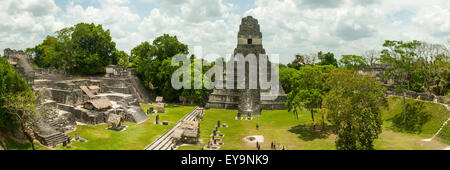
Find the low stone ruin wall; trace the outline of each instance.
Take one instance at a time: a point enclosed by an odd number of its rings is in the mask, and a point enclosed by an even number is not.
[[[76,120],[79,122],[85,123],[90,125],[94,125],[102,123],[105,123],[107,118],[107,115],[102,112],[97,112],[84,109],[79,106],[79,107],[74,108],[74,111],[72,112],[74,115]]]
[[[127,94],[131,94],[130,89],[127,87],[119,88],[121,87],[110,87],[104,86],[102,89],[102,91],[107,92],[113,92]]]
[[[405,96],[409,98],[421,100],[433,102],[438,102],[438,103],[450,105],[450,97],[444,96],[437,96],[431,93],[425,93],[427,92],[419,93],[412,91],[406,91],[405,94]],[[388,91],[387,90],[386,95],[390,95],[403,96],[403,94],[398,92]]]

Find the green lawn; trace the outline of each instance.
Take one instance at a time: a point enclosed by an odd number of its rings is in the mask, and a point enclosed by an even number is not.
[[[250,121],[246,120],[234,120],[237,110],[208,109],[204,115],[204,119],[201,123],[201,131],[200,133],[201,143],[197,145],[185,145],[177,148],[181,150],[199,150],[207,143],[218,120],[231,126],[227,128],[219,128],[219,131],[226,135],[222,139],[225,144],[220,148],[226,150],[252,150],[256,149],[255,145],[247,143],[241,140],[246,136],[257,135],[263,135],[265,140],[260,149],[270,149],[270,144],[272,140],[279,144],[287,146],[287,149],[296,150],[330,150],[335,149],[334,141],[337,135],[324,133],[312,132],[303,126],[310,118],[310,114],[306,112],[299,113],[299,120],[296,120],[292,113],[283,110],[267,111],[263,111],[261,116],[255,117],[255,119]],[[448,146],[441,137],[430,142],[424,142],[422,139],[428,138],[439,129],[440,125],[450,116],[450,112],[441,105],[427,102],[425,103],[426,111],[431,113],[433,117],[424,125],[422,134],[412,134],[396,132],[391,127],[391,122],[387,121],[396,114],[400,113],[402,107],[400,98],[391,97],[389,100],[390,106],[383,111],[383,118],[384,120],[383,131],[375,142],[375,149],[392,150],[437,150],[442,149]],[[446,137],[448,142],[449,129],[447,124],[447,128],[442,131],[440,136]],[[255,130],[257,122],[260,126],[259,131]]]
[[[222,139],[225,144],[220,149],[229,150],[252,150],[256,149],[255,144],[248,144],[242,140],[244,137],[254,135],[263,135],[265,142],[261,144],[261,149],[269,150],[271,141],[276,142],[278,146],[284,145],[290,150],[331,150],[335,149],[334,141],[337,135],[325,133],[312,132],[304,125],[310,118],[309,112],[304,111],[299,114],[299,119],[297,120],[292,113],[282,110],[263,111],[261,116],[255,116],[253,120],[235,120],[237,110],[208,109],[204,115],[204,119],[201,123],[200,134],[200,139],[201,143],[196,145],[185,145],[177,148],[181,150],[199,150],[207,143],[218,120],[229,125],[227,128],[219,128],[220,133],[226,134]],[[76,132],[89,141],[83,143],[77,142],[71,142],[71,148],[59,146],[55,149],[67,150],[140,150],[144,148],[159,136],[171,128],[175,123],[192,110],[195,106],[177,106],[171,105],[166,108],[167,113],[160,114],[160,121],[169,121],[169,126],[154,125],[155,115],[151,115],[149,120],[141,124],[125,123],[128,127],[126,131],[120,132],[112,131],[106,129],[108,125],[88,125],[78,126],[76,131],[68,134],[73,138]],[[383,131],[375,142],[375,149],[382,150],[438,150],[448,147],[450,139],[450,128],[448,124],[432,142],[423,142],[422,139],[431,137],[440,127],[445,120],[450,116],[450,112],[444,106],[428,102],[425,102],[425,111],[429,112],[432,116],[430,120],[424,125],[421,134],[414,134],[399,132],[394,129],[390,120],[395,114],[401,114],[403,105],[400,97],[389,97],[389,108],[383,109]],[[18,149],[22,150],[31,148],[28,143],[23,144],[10,140],[6,140],[7,149]],[[142,105],[141,107],[146,111],[151,105]],[[37,149],[48,149],[37,144]],[[259,130],[256,130],[256,124],[259,124]],[[407,102],[412,102],[412,99],[408,99]]]
[[[428,113],[432,116],[430,120],[423,125],[422,132],[417,136],[421,136],[423,138],[430,138],[433,134],[437,132],[442,125],[450,116],[450,111],[446,109],[443,105],[430,102],[427,102],[410,99],[407,99],[406,101],[407,103],[418,102],[423,102],[425,107],[424,111]],[[392,126],[390,119],[394,117],[397,114],[402,114],[403,104],[401,97],[391,97],[387,99],[389,103],[389,108],[383,110],[383,120],[385,120],[384,124],[386,128],[391,130],[396,131]],[[450,131],[447,124],[445,128],[441,132],[438,136],[440,141],[442,141],[445,143],[450,144]]]
[[[439,140],[440,140],[445,143],[449,145],[450,145],[450,123],[447,123],[446,127],[445,125],[444,127],[441,131],[439,135],[438,134]]]
[[[207,143],[218,120],[230,126],[226,128],[219,128],[220,133],[226,134],[223,138],[222,137],[224,144],[221,149],[228,150],[251,150],[256,149],[255,144],[249,144],[242,141],[242,138],[253,135],[264,135],[264,143],[261,144],[261,149],[270,149],[270,143],[273,141],[280,145],[284,145],[289,149],[334,149],[334,135],[329,135],[311,132],[307,130],[302,126],[309,117],[309,113],[304,112],[298,115],[301,117],[297,121],[293,114],[283,110],[267,111],[263,111],[261,116],[257,116],[252,120],[234,120],[237,110],[208,109],[204,115],[204,119],[201,123],[201,139],[202,143],[198,145],[181,146],[179,149],[184,150],[196,150],[200,149]],[[259,123],[259,130],[256,130],[256,124]]]
[[[141,150],[143,149],[154,140],[168,130],[186,114],[190,112],[195,106],[177,106],[171,105],[166,108],[166,113],[160,114],[160,121],[168,121],[170,126],[156,125],[154,123],[156,114],[150,115],[148,120],[141,124],[123,123],[128,126],[125,131],[119,132],[105,129],[109,126],[107,124],[94,126],[92,125],[78,125],[76,131],[69,133],[69,136],[74,137],[75,133],[79,133],[80,137],[87,139],[87,142],[72,142],[70,148],[59,146],[55,149],[66,150],[66,149],[75,150]],[[151,105],[141,105],[145,112]]]

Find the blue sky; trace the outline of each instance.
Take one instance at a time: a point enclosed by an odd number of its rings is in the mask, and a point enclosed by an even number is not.
[[[53,35],[56,30],[82,22],[93,22],[97,24],[102,24],[104,28],[109,29],[118,49],[128,52],[143,41],[152,41],[156,37],[166,33],[177,36],[183,43],[188,44],[192,53],[195,46],[200,46],[203,50],[203,55],[215,53],[223,57],[233,52],[237,42],[237,33],[241,18],[250,15],[258,19],[261,26],[264,47],[269,54],[279,54],[281,63],[287,63],[293,60],[295,54],[299,53],[309,55],[318,51],[329,51],[335,53],[338,59],[342,54],[356,54],[361,55],[371,49],[380,50],[384,40],[418,40],[449,45],[450,33],[450,1],[446,0],[328,0],[163,0],[11,0],[2,0],[0,7],[0,51],[6,48],[21,49],[32,47],[40,43],[48,35]]]

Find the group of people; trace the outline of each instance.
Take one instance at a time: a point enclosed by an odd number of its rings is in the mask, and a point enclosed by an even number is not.
[[[275,142],[271,142],[271,150],[277,150],[276,145],[276,143]],[[261,146],[259,142],[257,140],[256,143],[257,150],[261,150]],[[285,150],[286,149],[284,145],[282,145],[281,148],[281,150]]]

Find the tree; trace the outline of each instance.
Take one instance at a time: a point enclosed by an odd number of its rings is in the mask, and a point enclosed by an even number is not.
[[[72,34],[72,38],[71,40],[73,53],[76,63],[76,68],[82,73],[91,75],[105,72],[105,67],[108,65],[117,63],[117,58],[114,58],[113,52],[114,52],[116,43],[112,41],[109,30],[103,30],[102,25],[89,24],[85,23],[80,23],[75,26]]]
[[[2,57],[0,59],[0,131],[4,132],[7,131],[13,131],[19,128],[24,133],[27,138],[32,144],[32,148],[34,149],[32,133],[31,130],[32,126],[33,110],[34,106],[33,103],[35,99],[34,95],[30,88],[24,79],[20,77],[19,73],[14,70],[7,60]]]
[[[368,76],[364,76],[351,70],[339,69],[334,69],[329,75],[327,79],[327,84],[331,90],[326,95],[323,102],[323,106],[327,111],[331,123],[337,135],[336,144],[336,148],[339,150],[369,150],[373,149],[373,142],[381,132],[382,121],[380,108],[387,105],[387,101],[384,97],[385,88],[381,86],[381,84],[374,79]]]
[[[449,57],[450,59],[450,54],[441,55],[438,55],[435,64],[436,71],[437,73],[436,77],[437,81],[437,86],[436,93],[440,95],[447,95],[450,89],[450,62]]]
[[[33,93],[28,92],[24,91],[26,92],[22,92],[14,94],[9,94],[5,100],[7,112],[6,113],[13,117],[15,117],[15,121],[19,121],[20,129],[27,139],[31,144],[32,149],[35,150],[34,144],[33,131],[34,123],[36,122],[34,107],[35,98]]]
[[[283,90],[284,88],[285,93],[289,93],[292,91],[293,87],[293,83],[296,76],[293,76],[299,71],[295,69],[290,67],[280,67],[279,70],[279,75],[280,85],[281,83]]]
[[[379,51],[375,50],[369,50],[365,52],[363,56],[365,60],[365,65],[369,66],[371,68],[376,64],[378,59],[379,59],[380,53]]]
[[[366,66],[364,59],[362,56],[352,55],[342,55],[342,59],[341,57],[340,62],[344,68],[349,69],[354,69],[352,70],[359,69],[360,69]]]
[[[316,64],[318,59],[316,54],[304,55],[300,54],[296,54],[293,62],[288,64],[287,66],[291,68],[297,69],[298,70],[301,66],[310,65],[314,65]]]
[[[314,114],[317,109],[321,108],[322,100],[324,93],[326,93],[325,86],[325,82],[327,74],[335,67],[333,66],[308,66],[310,65],[299,68],[301,69],[291,76],[293,77],[292,91],[286,96],[288,100],[286,104],[290,111],[291,109],[298,120],[298,112],[305,108],[310,111],[313,124],[313,129],[315,129]]]
[[[198,65],[203,62],[203,60],[197,59],[195,59],[192,54],[190,61],[191,60],[190,70],[184,70],[183,74],[187,74],[185,73],[191,71],[191,89],[183,89],[181,95],[182,96],[189,100],[197,105],[204,106],[208,100],[208,95],[211,91],[206,88],[208,82],[204,81],[203,80],[203,76],[204,77],[207,70],[207,68],[205,67],[199,68],[202,70],[198,70],[200,69],[194,66],[197,64]],[[195,89],[195,84],[198,84],[203,88],[199,89]],[[194,78],[196,74],[201,76],[199,77]],[[209,68],[213,66],[214,65],[210,65]]]
[[[449,52],[447,48],[443,45],[439,44],[432,44],[424,42],[423,42],[417,47],[416,51],[417,50],[418,61],[417,61],[420,68],[421,69],[418,69],[423,77],[423,83],[427,91],[427,92],[431,92],[430,85],[434,80],[435,76],[437,78],[439,63],[443,62],[444,61],[445,63],[445,58],[444,56]]]
[[[402,41],[394,41],[386,40],[383,45],[386,49],[382,50],[380,60],[382,63],[390,65],[386,70],[384,77],[387,78],[391,78],[395,80],[394,86],[397,90],[402,92],[403,96],[403,101],[404,109],[403,107],[404,117],[404,121],[406,121],[406,97],[405,90],[410,90],[414,82],[414,72],[417,71],[417,57],[416,48],[422,44],[416,40],[409,42],[405,43]]]
[[[151,45],[149,42],[144,42],[132,49],[131,53],[131,57],[134,62],[134,67],[136,67],[136,71],[144,83],[145,86],[156,91],[157,94],[161,94],[167,101],[175,101],[179,100],[178,96],[180,96],[182,92],[181,90],[176,90],[171,87],[171,76],[174,71],[180,67],[171,66],[172,57],[178,54],[188,54],[188,49],[186,45],[178,41],[177,36],[171,36],[164,34],[163,36],[157,37]]]
[[[153,47],[154,45],[157,50],[156,51],[156,59],[160,60],[161,61],[174,56],[178,54],[188,54],[188,46],[178,41],[178,38],[175,36],[171,36],[167,34],[157,37],[153,42]]]
[[[89,24],[85,23],[80,23],[72,27],[64,28],[56,32],[56,37],[48,36],[43,42],[32,49],[26,50],[34,56],[34,62],[40,67],[48,68],[51,67],[59,69],[91,75],[105,72],[105,66],[112,64],[117,64],[119,60],[115,54],[116,49],[115,44],[112,40],[109,30],[103,30],[102,25],[96,25],[93,23]]]
[[[63,44],[59,42],[57,38],[51,36],[47,36],[43,43],[36,46],[34,49],[35,54],[34,61],[39,67],[43,67],[48,68],[48,67],[59,68],[57,69],[62,68],[64,60],[62,60],[64,53]],[[28,49],[29,52],[33,50],[29,49]]]
[[[320,59],[319,65],[332,65],[336,67],[338,67],[338,63],[334,56],[334,54],[329,52],[325,54],[324,55],[322,51],[321,50],[318,54],[318,58]]]
[[[118,59],[117,66],[120,67],[127,67],[129,66],[129,62],[130,58],[128,54],[127,53],[123,51],[115,50],[113,55],[115,55],[115,57],[113,57]]]

